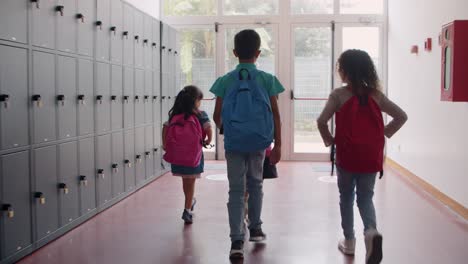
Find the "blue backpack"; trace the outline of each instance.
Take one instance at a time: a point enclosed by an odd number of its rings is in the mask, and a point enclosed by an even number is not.
[[[269,147],[273,140],[274,133],[273,116],[269,96],[267,90],[256,82],[259,71],[257,70],[238,69],[228,74],[235,80],[232,86],[227,88],[227,93],[223,100],[222,117],[225,139],[224,137],[225,151],[250,152],[264,150]]]

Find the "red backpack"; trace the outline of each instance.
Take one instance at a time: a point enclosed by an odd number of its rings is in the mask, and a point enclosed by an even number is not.
[[[197,167],[200,163],[202,155],[202,129],[198,118],[194,115],[192,115],[186,119],[184,114],[180,114],[173,117],[170,122],[165,138],[165,144],[166,152],[163,159],[172,164],[190,167]]]
[[[361,102],[358,96],[354,96],[346,102],[336,114],[336,135],[335,139],[336,147],[336,161],[338,166],[350,172],[361,173],[366,173],[383,172],[383,167],[384,147],[385,143],[384,132],[384,124],[381,109],[370,95]]]

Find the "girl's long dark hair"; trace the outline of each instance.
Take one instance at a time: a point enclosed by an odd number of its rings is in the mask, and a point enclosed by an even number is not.
[[[354,49],[343,52],[338,60],[338,71],[347,78],[348,84],[352,91],[354,95],[361,97],[366,97],[376,90],[376,89],[380,89],[380,83],[378,75],[374,64],[371,58],[367,52],[360,50]]]
[[[189,118],[193,114],[198,114],[196,107],[197,100],[203,99],[203,93],[198,87],[191,85],[185,87],[180,91],[176,97],[174,105],[169,112],[169,122],[176,115],[185,114],[185,119]]]

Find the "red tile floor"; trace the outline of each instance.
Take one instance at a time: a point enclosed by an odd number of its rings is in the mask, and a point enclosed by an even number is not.
[[[183,199],[180,179],[167,174],[130,197],[22,260],[20,264],[89,263],[179,264],[183,263],[206,264],[218,264],[229,263],[228,254],[230,246],[226,204],[227,198],[227,182],[202,178],[196,188],[198,201],[195,222],[192,226],[184,226],[181,218]],[[321,182],[319,178],[328,174],[324,170],[328,164],[297,162],[284,162],[279,165],[280,179],[266,181],[263,217],[264,229],[269,239],[263,244],[246,244],[246,258],[242,263],[294,264],[311,263],[317,264],[364,263],[364,244],[362,240],[362,225],[356,209],[356,231],[358,235],[357,251],[354,258],[344,257],[336,248],[337,241],[341,236],[337,186],[333,183]],[[411,263],[458,264],[468,264],[468,222],[460,218],[427,194],[420,191],[395,172],[388,170],[383,179],[377,182],[375,199],[379,228],[384,236],[384,259],[382,263],[401,264]],[[217,170],[208,170],[204,176],[223,173],[223,163],[210,162],[207,166]]]

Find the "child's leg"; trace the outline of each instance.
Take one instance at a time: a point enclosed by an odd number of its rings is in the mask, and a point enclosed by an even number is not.
[[[229,215],[230,233],[231,241],[245,240],[244,239],[245,234],[243,226],[244,216],[244,210],[245,206],[244,202],[245,192],[245,176],[247,172],[247,163],[245,154],[233,152],[226,152],[227,169],[229,184],[229,200],[227,206]]]
[[[265,151],[259,151],[254,153],[250,153],[248,159],[247,187],[249,195],[248,203],[249,205],[248,211],[249,219],[249,229],[257,229],[261,228],[262,223],[261,219],[261,215],[263,202],[263,165],[265,157]]]
[[[376,177],[376,173],[369,174],[363,174],[356,177],[357,186],[356,187],[357,199],[357,203],[364,226],[364,231],[371,229],[376,229],[377,225],[376,224],[376,215],[373,200],[375,181]]]
[[[347,240],[355,239],[354,228],[354,221],[353,208],[354,204],[355,192],[356,180],[352,174],[338,167],[337,166],[338,182],[338,186],[340,194],[340,203],[341,223],[344,235]]]
[[[191,210],[194,194],[195,183],[196,179],[194,178],[182,178],[183,182],[183,189],[185,197],[185,206],[184,208],[190,211]]]

